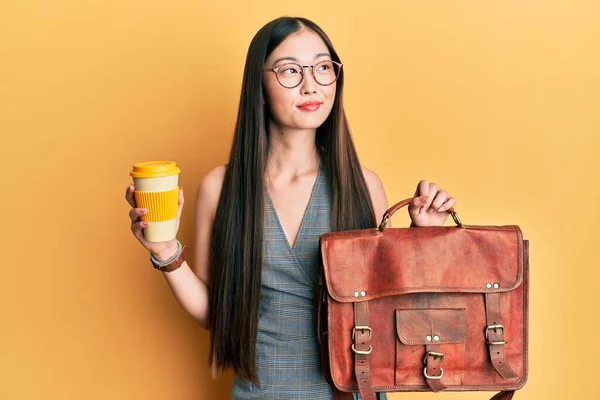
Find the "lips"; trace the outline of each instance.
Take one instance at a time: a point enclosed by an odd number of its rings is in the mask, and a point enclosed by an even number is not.
[[[307,111],[315,111],[319,109],[321,105],[321,102],[315,101],[309,101],[296,106],[302,110]]]

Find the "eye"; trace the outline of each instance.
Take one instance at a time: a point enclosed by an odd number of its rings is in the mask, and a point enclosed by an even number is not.
[[[315,69],[317,71],[321,72],[330,70],[332,67],[332,66],[331,62],[324,62],[319,64],[318,64]]]
[[[294,65],[287,64],[280,67],[279,72],[280,75],[292,75],[296,74],[301,73],[298,66]]]

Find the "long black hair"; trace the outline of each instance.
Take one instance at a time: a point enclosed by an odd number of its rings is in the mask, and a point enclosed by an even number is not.
[[[341,62],[330,40],[319,26],[307,19],[296,17],[282,17],[269,22],[258,31],[248,48],[235,132],[214,223],[211,260],[210,315],[211,359],[214,367],[221,369],[232,367],[243,379],[258,382],[255,364],[255,356],[260,296],[263,242],[265,187],[264,181],[269,144],[267,126],[269,114],[263,87],[263,68],[266,60],[273,50],[293,33],[306,29],[314,32],[322,38],[329,50],[333,61]],[[336,95],[331,113],[316,133],[316,145],[324,162],[325,174],[331,184],[332,202],[332,231],[369,228],[377,226],[373,207],[351,136],[342,101],[344,75],[343,70],[336,83]]]

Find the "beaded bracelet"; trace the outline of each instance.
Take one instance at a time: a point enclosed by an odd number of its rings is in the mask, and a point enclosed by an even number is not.
[[[182,250],[182,247],[180,241],[176,239],[177,245],[177,249],[174,255],[167,260],[163,261],[158,261],[157,259],[153,257],[152,253],[150,253],[150,257],[152,261],[156,266],[161,267],[165,266],[174,261],[180,254]]]

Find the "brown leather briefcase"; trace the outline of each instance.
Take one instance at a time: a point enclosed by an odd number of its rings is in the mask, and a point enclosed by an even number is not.
[[[463,225],[454,210],[449,210],[457,226],[445,227],[386,228],[389,218],[413,199],[407,199],[391,207],[384,215],[379,228],[327,233],[320,237],[320,253],[322,269],[317,300],[317,318],[324,374],[334,389],[337,399],[351,399],[352,392],[359,392],[363,400],[373,400],[376,392],[431,391],[500,391],[493,399],[511,399],[515,390],[521,388],[527,380],[528,318],[528,241],[524,240],[519,226],[481,226]]]

